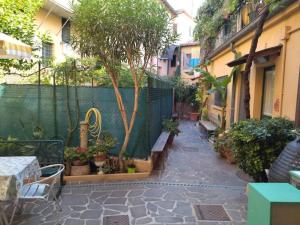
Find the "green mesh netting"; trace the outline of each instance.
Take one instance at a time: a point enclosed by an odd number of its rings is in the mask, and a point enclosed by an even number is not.
[[[33,138],[33,131],[36,126],[42,127],[44,135],[43,139],[60,139],[65,140],[67,135],[68,121],[66,94],[67,88],[64,86],[40,86],[40,88],[36,85],[0,85],[0,136],[5,137],[12,136],[22,140],[29,140]],[[150,78],[148,87],[141,89],[139,103],[139,107],[134,128],[132,132],[127,151],[129,155],[139,158],[147,158],[150,154],[151,149],[160,134],[162,121],[165,118],[170,118],[172,113],[173,91],[169,84],[158,79]],[[85,114],[90,107],[95,107],[99,109],[102,115],[102,123],[103,129],[112,133],[118,140],[118,146],[113,150],[113,154],[117,154],[124,137],[124,130],[123,125],[112,88],[96,87],[78,87],[78,98],[80,107],[80,121],[84,119]],[[122,88],[121,91],[125,105],[130,117],[132,109],[134,96],[132,88]],[[76,120],[76,111],[75,88],[69,86],[69,91],[70,95],[69,100],[73,124]],[[71,146],[79,146],[79,126],[72,137]]]

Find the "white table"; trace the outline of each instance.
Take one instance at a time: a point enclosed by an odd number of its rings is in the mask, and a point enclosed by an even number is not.
[[[0,157],[0,201],[12,200],[17,197],[18,193],[18,189],[22,187],[24,179],[34,176],[40,176],[39,165],[37,158],[34,156],[22,156],[18,157]]]
[[[39,169],[39,164],[37,158],[34,156],[21,156],[19,157],[0,157],[0,202],[7,201],[16,201],[18,197],[18,191],[22,186],[25,179],[35,176],[41,176],[41,173]],[[0,215],[3,210],[0,205]]]

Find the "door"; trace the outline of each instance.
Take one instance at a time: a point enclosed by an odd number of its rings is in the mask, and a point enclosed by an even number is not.
[[[275,66],[267,68],[264,71],[263,89],[262,96],[262,108],[261,113],[262,118],[267,117],[272,117],[273,111],[273,99],[274,93],[275,75]]]

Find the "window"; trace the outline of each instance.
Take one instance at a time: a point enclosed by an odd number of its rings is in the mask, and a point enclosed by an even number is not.
[[[178,34],[177,25],[178,24],[173,24],[173,35],[177,35]]]
[[[266,68],[264,72],[264,78],[263,91],[262,112],[262,116],[272,117],[273,105],[274,84],[275,76],[275,67],[270,67],[272,68]]]
[[[226,36],[230,34],[231,32],[231,26],[230,21],[227,20],[224,24],[223,30],[224,28],[223,32],[224,30],[224,35]]]
[[[70,43],[70,21],[68,19],[64,18],[62,18],[62,41],[66,43]]]
[[[176,61],[177,58],[175,54],[174,54],[172,59],[171,62],[171,67],[176,67],[176,63],[177,59]]]
[[[191,68],[190,64],[191,58],[192,60],[192,55],[190,54],[184,54],[183,57],[183,69],[187,70]]]
[[[214,105],[216,106],[223,107],[225,106],[225,102],[224,104],[222,94],[220,91],[215,91],[214,94]],[[226,76],[221,77],[217,78],[218,81],[220,82],[226,78]],[[226,97],[226,92],[225,94],[225,99]]]
[[[42,58],[44,59],[48,59],[52,57],[52,43],[44,42],[42,44]]]

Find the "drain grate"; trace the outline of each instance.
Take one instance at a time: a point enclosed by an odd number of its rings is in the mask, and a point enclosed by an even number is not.
[[[129,217],[126,215],[119,215],[117,216],[107,216],[103,218],[103,225],[129,225]]]
[[[215,221],[230,221],[230,219],[223,206],[221,205],[195,205],[194,207],[198,220]]]

